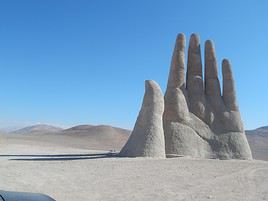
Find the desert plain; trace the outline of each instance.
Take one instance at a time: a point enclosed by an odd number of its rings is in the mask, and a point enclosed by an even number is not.
[[[0,190],[44,193],[59,201],[119,201],[123,200],[133,201],[148,200],[146,201],[175,200],[187,201],[196,200],[212,200],[223,201],[227,200],[238,201],[255,201],[268,200],[268,162],[263,160],[229,160],[207,159],[197,159],[182,157],[163,159],[141,158],[119,158],[114,156],[114,152],[119,151],[126,141],[129,135],[129,131],[106,126],[84,126],[65,131],[58,131],[46,134],[37,132],[33,133],[2,134],[0,144]],[[113,139],[109,141],[109,137]]]

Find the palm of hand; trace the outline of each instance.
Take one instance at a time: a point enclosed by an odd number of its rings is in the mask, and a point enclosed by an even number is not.
[[[166,152],[167,155],[187,155],[195,157],[210,158],[218,158],[227,159],[232,158],[249,159],[253,158],[245,135],[236,99],[234,83],[230,64],[228,60],[224,59],[222,63],[223,85],[223,91],[222,96],[218,78],[216,57],[214,48],[211,41],[206,41],[205,46],[205,82],[203,82],[201,55],[199,37],[194,34],[191,37],[188,52],[188,57],[186,83],[185,82],[184,64],[185,38],[183,34],[179,34],[176,43],[172,60],[167,89],[165,95],[165,109],[163,119],[165,136]]]

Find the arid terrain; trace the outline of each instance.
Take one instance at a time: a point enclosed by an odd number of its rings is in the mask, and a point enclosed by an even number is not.
[[[106,125],[99,125],[95,126],[91,125],[81,125],[65,129],[49,125],[34,125],[36,126],[31,126],[14,131],[8,134],[2,134],[8,145],[9,144],[16,143],[21,144],[25,144],[30,143],[39,144],[42,146],[49,146],[49,147],[54,145],[58,146],[87,149],[106,150],[114,150],[119,151],[126,142],[131,132],[130,130],[114,127]],[[268,160],[268,125],[267,127],[263,127],[253,130],[247,130],[246,133],[253,155],[253,158],[259,160]]]
[[[215,200],[219,201],[232,200],[250,200],[254,201],[263,200],[268,200],[268,162],[259,160],[248,161],[230,160],[206,160],[183,158],[157,159],[139,158],[116,158],[110,150],[120,150],[128,138],[130,131],[109,126],[95,126],[83,125],[64,130],[43,126],[46,133],[35,127],[22,130],[9,134],[1,135],[0,147],[0,190],[37,192],[47,194],[59,201],[91,201],[150,200],[185,200]],[[248,135],[254,157],[267,158],[267,150],[266,135],[251,131]]]
[[[253,130],[247,130],[246,132],[248,140],[249,143],[252,151],[253,157],[253,158],[261,160],[265,160],[268,161],[268,126],[264,127],[261,127],[257,129]]]
[[[81,125],[65,129],[60,128],[47,125],[36,125],[17,130],[8,134],[4,134],[7,144],[17,143],[22,144],[38,144],[41,146],[46,146],[51,147],[55,146],[85,149],[110,150],[120,150],[123,145],[124,145],[130,134],[129,130],[114,127],[105,125],[100,125],[96,126],[90,125]]]

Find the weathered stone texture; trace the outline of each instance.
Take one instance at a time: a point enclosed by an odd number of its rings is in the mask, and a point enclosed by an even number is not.
[[[218,70],[215,49],[212,41],[208,40],[205,44],[205,78],[203,82],[200,42],[199,36],[195,34],[191,35],[188,51],[186,82],[184,78],[185,74],[184,66],[185,38],[184,34],[179,34],[177,38],[172,59],[171,66],[167,88],[165,95],[165,109],[163,117],[165,138],[166,155],[179,155],[206,158],[235,159],[252,159],[251,151],[246,138],[236,99],[234,81],[230,62],[225,58],[222,63],[223,85],[223,91],[221,95],[220,84],[218,77]]]
[[[145,82],[145,93],[141,109],[138,116],[134,129],[129,139],[119,154],[119,156],[134,157],[160,157],[165,158],[165,150],[164,133],[163,128],[162,117],[164,109],[164,102],[163,95],[159,86],[156,82],[150,80]]]
[[[185,34],[179,34],[177,38],[172,58],[166,92],[163,101],[163,98],[160,87],[153,81],[146,81],[146,89],[142,107],[138,117],[133,131],[128,141],[121,151],[119,155],[124,156],[136,157],[138,156],[159,157],[172,156],[187,156],[203,158],[238,159],[252,159],[252,155],[244,130],[236,98],[235,85],[230,62],[224,58],[222,62],[223,88],[222,94],[218,77],[218,69],[215,50],[213,42],[209,40],[205,42],[205,74],[203,80],[200,40],[198,34],[192,34],[189,44],[186,79],[185,78]],[[163,125],[162,122],[162,114],[163,116]]]

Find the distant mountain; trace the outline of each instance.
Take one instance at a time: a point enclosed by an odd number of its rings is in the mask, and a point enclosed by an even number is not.
[[[24,127],[22,126],[10,126],[8,127],[4,127],[0,128],[0,132],[9,133],[13,132],[22,128]]]
[[[79,126],[75,126],[64,130],[66,132],[82,131],[85,131],[92,128],[92,127],[96,127],[98,126],[90,125],[77,125]]]
[[[74,140],[79,141],[83,140],[86,144],[80,143],[85,147],[91,147],[97,149],[102,149],[106,150],[109,149],[113,149],[120,150],[127,140],[131,132],[131,131],[124,129],[110,126],[106,125],[99,125],[95,126],[89,125],[80,125],[61,131],[63,132],[59,132],[66,137],[72,137]]]
[[[116,150],[120,150],[127,140],[129,136],[131,131],[124,129],[110,126],[106,125],[96,125],[98,126],[90,125],[80,125],[72,127],[68,129],[64,129],[48,125],[36,125],[17,130],[18,131],[12,132],[12,133],[17,135],[10,135],[10,138],[14,139],[21,140],[33,141],[38,144],[52,145],[54,144],[58,145],[63,146],[86,149],[106,150],[110,150],[112,149]]]
[[[63,134],[72,135],[77,135],[81,136],[88,135],[94,136],[94,135],[110,137],[112,138],[113,137],[116,135],[121,135],[130,134],[130,131],[128,130],[116,127],[114,127],[107,125],[99,125],[95,126],[91,125],[79,125],[62,131]]]
[[[255,159],[264,160],[268,160],[268,126],[264,126],[266,127],[261,127],[254,130],[248,130],[246,131],[246,135],[248,139],[249,144],[251,148],[254,160]]]
[[[11,132],[18,135],[12,135],[13,137],[17,136],[17,138],[30,140],[39,143],[57,144],[63,146],[73,147],[78,148],[83,148],[108,150],[113,149],[120,150],[127,140],[131,132],[130,130],[114,127],[106,125],[81,125],[75,126],[71,128],[65,129],[49,125],[41,124],[37,125],[31,126]],[[254,130],[247,130],[246,133],[252,152],[254,159],[264,160],[268,160],[268,126],[264,126]]]
[[[62,128],[49,125],[43,124],[37,124],[39,125],[35,125],[27,127],[11,132],[11,133],[16,134],[42,134],[53,133],[57,133],[63,130]]]
[[[264,136],[266,136],[267,138],[268,132],[268,126],[263,126],[265,127],[261,127],[256,129],[252,131],[253,133],[258,134]]]

